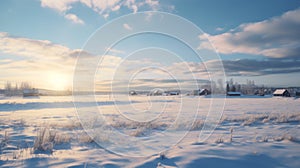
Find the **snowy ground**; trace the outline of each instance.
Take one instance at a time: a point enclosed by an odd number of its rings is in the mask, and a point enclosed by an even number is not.
[[[94,139],[86,134],[79,121],[74,106],[72,97],[51,97],[29,98],[16,97],[8,98],[0,98],[0,167],[296,167],[300,167],[300,99],[269,97],[265,98],[251,97],[227,98],[223,115],[218,126],[210,137],[204,142],[198,142],[198,137],[211,102],[211,98],[200,97],[154,97],[150,98],[145,96],[132,96],[130,102],[119,102],[117,109],[109,96],[97,96],[98,107],[112,126],[119,131],[132,137],[142,138],[154,135],[173,126],[177,131],[174,137],[186,129],[189,121],[183,122],[179,125],[174,124],[178,108],[186,117],[193,114],[193,104],[199,102],[199,113],[189,133],[181,142],[171,145],[168,150],[155,153],[149,156],[139,157],[133,157],[121,155],[117,155],[98,146]],[[93,102],[83,101],[78,103],[87,109],[96,106]],[[128,122],[115,114],[122,113],[137,122]],[[142,124],[136,121],[149,121],[154,118],[162,118],[149,125]],[[145,117],[145,113],[138,113],[127,110],[131,108],[141,112],[149,110],[153,112]],[[183,109],[179,106],[182,101],[188,104]],[[165,139],[167,143],[173,139]],[[159,113],[162,108],[165,113]]]

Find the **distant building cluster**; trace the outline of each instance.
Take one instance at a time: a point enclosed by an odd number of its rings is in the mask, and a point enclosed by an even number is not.
[[[198,96],[203,96],[213,94],[225,95],[230,96],[238,96],[249,95],[264,96],[266,95],[271,96],[294,97],[300,97],[300,87],[277,88],[273,87],[265,87],[264,85],[260,86],[256,85],[254,80],[247,80],[245,84],[239,84],[238,82],[234,82],[232,78],[230,80],[226,82],[225,88],[224,89],[224,84],[221,79],[216,82],[213,81],[209,83],[203,84],[197,89],[192,90],[188,91],[187,90],[183,91],[177,90],[176,89],[165,91],[167,90],[159,89],[154,89],[150,91],[138,91],[132,90],[128,93],[131,95],[137,95],[142,94],[150,96],[167,96],[185,94],[183,95]]]
[[[250,80],[247,80],[246,84],[244,84],[234,83],[232,79],[226,83],[226,94],[229,96],[251,95],[265,96],[266,95],[278,96],[285,97],[299,97],[300,95],[300,87],[296,87],[278,88],[271,87],[259,86],[255,85],[255,82]]]

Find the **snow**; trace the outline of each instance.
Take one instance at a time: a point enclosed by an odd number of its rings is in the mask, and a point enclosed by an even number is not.
[[[300,99],[277,97],[255,97],[245,96],[226,99],[224,111],[218,125],[212,135],[204,141],[199,141],[199,135],[212,101],[223,101],[224,97],[175,96],[131,96],[129,101],[115,101],[109,96],[96,96],[96,104],[85,99],[75,102],[85,109],[93,109],[97,104],[100,111],[97,115],[102,114],[114,129],[130,138],[143,141],[132,145],[128,139],[120,139],[120,144],[131,145],[135,148],[129,148],[125,151],[133,155],[118,155],[99,146],[83,129],[77,116],[78,112],[74,107],[73,98],[69,96],[23,98],[19,97],[0,98],[0,167],[296,167],[300,167]],[[43,128],[55,139],[51,140],[44,137],[52,149],[48,150],[35,150],[34,145]],[[189,119],[194,116],[194,105],[199,103],[198,114],[193,125]],[[151,149],[148,156],[137,157],[133,154],[143,154],[144,148]],[[167,138],[160,138],[156,139],[152,137],[163,133],[168,130]],[[102,136],[103,143],[111,143],[111,138]],[[120,149],[117,143],[107,147],[113,150]],[[176,120],[179,112],[183,113],[181,121]],[[179,137],[184,135],[191,125],[191,129],[183,139]],[[131,122],[120,117],[125,116],[135,121]],[[144,144],[150,144],[154,146],[143,146]],[[153,120],[151,124],[144,124]],[[186,105],[180,105],[183,101]],[[145,121],[143,124],[137,121]]]

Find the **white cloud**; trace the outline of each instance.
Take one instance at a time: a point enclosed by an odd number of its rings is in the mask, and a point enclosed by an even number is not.
[[[133,13],[136,13],[138,11],[138,7],[136,5],[132,5],[131,8],[133,11]]]
[[[145,3],[151,7],[151,8],[156,9],[159,5],[159,1],[157,0],[146,0]]]
[[[113,53],[110,55],[119,54],[125,54],[125,51],[120,50],[112,48],[107,48],[107,50],[109,53]]]
[[[128,30],[132,30],[132,28],[129,24],[125,23],[124,25],[123,23],[123,27]]]
[[[57,11],[63,15],[69,11],[75,3],[80,3],[85,5],[102,16],[106,19],[110,14],[110,12],[114,12],[118,11],[122,8],[124,7],[130,9],[134,13],[135,13],[142,7],[146,7],[150,9],[151,10],[158,10],[160,4],[158,0],[40,0],[41,2],[41,6],[53,9]],[[174,8],[173,6],[168,6],[165,8],[169,10]]]
[[[219,27],[215,29],[217,30],[215,31],[223,31],[225,29],[221,27]]]
[[[55,10],[62,13],[72,8],[71,4],[78,1],[79,0],[41,0],[41,6],[43,7],[47,7]]]
[[[104,19],[107,19],[109,16],[109,14],[107,13],[105,14],[103,14]]]
[[[287,12],[282,15],[278,17],[271,18],[260,22],[242,24],[237,28],[225,33],[217,35],[208,35],[209,39],[219,52],[225,54],[237,53],[241,53],[257,55],[262,55],[273,58],[282,58],[287,57],[291,58],[300,57],[299,50],[300,52],[300,30],[300,9],[295,10]],[[210,45],[206,42],[201,44],[199,48],[204,48],[211,49]],[[199,37],[200,39],[203,37]]]
[[[73,23],[80,24],[84,24],[84,21],[79,18],[74,14],[66,14],[65,17],[67,19],[73,22]]]
[[[112,10],[113,11],[117,11],[121,8],[120,5],[117,5],[113,7]]]
[[[106,10],[111,10],[115,8],[115,6],[119,6],[116,4],[121,0],[91,0],[92,6],[93,6],[93,10],[100,14],[101,14]]]
[[[14,55],[18,55],[33,58],[54,59],[68,58],[68,54],[72,51],[67,47],[52,43],[50,41],[44,40],[35,40],[26,38],[18,37],[12,37],[5,33],[2,33],[2,37],[0,40],[0,52]]]

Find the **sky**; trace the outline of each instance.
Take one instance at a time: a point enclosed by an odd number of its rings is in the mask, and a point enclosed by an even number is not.
[[[140,87],[146,79],[152,79],[157,84],[164,84],[164,79],[173,80],[189,80],[195,78],[199,80],[209,80],[209,73],[206,71],[209,67],[223,69],[227,79],[231,78],[243,84],[247,79],[254,80],[259,85],[279,87],[300,86],[300,39],[300,0],[269,0],[259,1],[229,0],[225,1],[211,0],[95,0],[1,0],[0,9],[0,88],[3,88],[6,82],[18,83],[25,81],[39,88],[53,89],[57,90],[68,89],[72,86],[74,73],[78,67],[78,60],[85,61],[87,67],[97,67],[97,71],[90,72],[99,86],[109,79],[118,83],[126,77],[129,88]],[[103,56],[101,51],[96,52],[97,46],[91,47],[93,39],[105,43],[116,34],[124,32],[135,32],[142,29],[146,23],[155,23],[156,16],[148,15],[138,19],[139,12],[156,11],[169,13],[180,18],[199,28],[200,32],[195,34],[180,23],[172,27],[165,22],[158,22],[157,29],[169,29],[171,33],[178,31],[186,33],[190,40],[195,40],[196,50],[208,55],[207,57],[199,59],[194,51],[180,40],[166,34],[148,33],[137,34],[121,39],[112,46],[107,46],[108,52]],[[128,14],[135,18],[126,22],[121,22],[119,27],[112,28],[109,33],[101,36],[101,29]],[[84,74],[80,74],[78,78],[85,80]],[[101,58],[100,62],[94,57]]]

